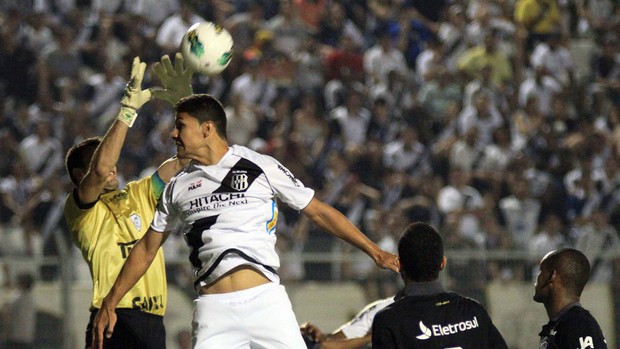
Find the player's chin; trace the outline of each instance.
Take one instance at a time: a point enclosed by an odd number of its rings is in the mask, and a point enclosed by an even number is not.
[[[105,189],[109,191],[112,191],[118,189],[120,183],[118,179],[115,176],[115,178],[107,180],[105,185]]]
[[[543,303],[544,299],[544,297],[540,292],[536,291],[533,297],[533,300],[538,303]]]

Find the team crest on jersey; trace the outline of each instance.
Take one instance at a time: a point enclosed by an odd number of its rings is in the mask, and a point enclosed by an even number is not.
[[[238,191],[242,191],[247,189],[249,184],[248,183],[248,175],[245,173],[236,173],[232,175],[231,183],[231,187],[235,190]]]
[[[142,225],[142,224],[140,216],[134,213],[130,217],[131,220],[137,230],[137,231],[141,231]]]

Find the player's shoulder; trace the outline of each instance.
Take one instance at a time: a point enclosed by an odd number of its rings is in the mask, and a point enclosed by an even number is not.
[[[247,147],[239,145],[231,145],[232,153],[231,157],[238,159],[243,159],[250,162],[263,169],[263,170],[270,167],[274,166],[278,166],[279,162],[273,157],[269,155],[260,153]]]
[[[560,317],[559,321],[564,327],[571,328],[580,328],[586,325],[594,326],[598,326],[598,322],[590,312],[584,308],[580,306],[574,306],[569,309]]]
[[[232,145],[231,148],[232,155],[238,157],[245,158],[251,160],[261,160],[265,158],[272,158],[271,156],[264,154],[260,153],[245,146],[239,145]]]

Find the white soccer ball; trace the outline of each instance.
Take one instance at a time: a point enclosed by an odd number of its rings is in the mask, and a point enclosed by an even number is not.
[[[232,37],[228,31],[222,27],[211,22],[200,22],[191,26],[186,33],[183,38],[180,46],[180,50],[188,67],[198,73],[210,76],[216,75],[222,72],[229,64],[231,60],[233,52],[233,41]]]

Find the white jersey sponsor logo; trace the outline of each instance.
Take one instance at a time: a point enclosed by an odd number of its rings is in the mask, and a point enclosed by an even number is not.
[[[419,326],[421,333],[420,335],[416,336],[416,338],[422,340],[426,340],[434,336],[445,336],[450,335],[469,330],[480,327],[478,321],[476,317],[472,318],[474,319],[451,324],[444,325],[442,324],[434,324],[429,327],[425,325],[422,321],[419,322]]]

